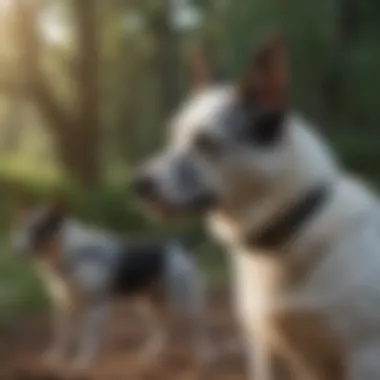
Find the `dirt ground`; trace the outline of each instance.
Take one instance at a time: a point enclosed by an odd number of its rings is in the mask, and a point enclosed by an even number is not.
[[[92,375],[92,380],[188,380],[192,379],[217,380],[245,380],[242,349],[224,292],[215,292],[208,307],[207,314],[208,322],[213,340],[220,351],[214,362],[201,372],[192,359],[190,345],[188,337],[183,326],[173,327],[171,343],[167,351],[155,365],[148,365],[142,361],[138,353],[147,335],[147,331],[138,319],[131,306],[124,304],[117,305],[112,315],[103,352]],[[0,380],[38,380],[47,378],[41,371],[40,362],[40,357],[49,339],[49,319],[45,316],[37,316],[20,322],[10,329],[0,334]],[[60,373],[61,379],[71,378],[65,373]]]

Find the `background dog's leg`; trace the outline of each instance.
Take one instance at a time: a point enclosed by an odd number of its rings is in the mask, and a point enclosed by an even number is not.
[[[66,283],[52,273],[49,268],[43,265],[37,266],[37,268],[45,284],[52,303],[52,312],[51,319],[52,323],[53,335],[51,346],[43,357],[44,365],[50,370],[54,370],[61,365],[66,358],[73,331],[72,332],[73,318],[73,302],[70,291]]]
[[[144,299],[139,302],[138,306],[140,314],[146,323],[150,335],[141,352],[142,360],[146,362],[152,362],[156,360],[159,355],[165,348],[167,341],[167,334],[165,326],[166,318],[166,312],[164,309],[164,305],[159,305],[158,301],[150,299]]]
[[[49,348],[44,357],[44,364],[47,368],[52,369],[56,369],[61,365],[65,359],[68,352],[69,345],[72,337],[72,322],[73,315],[72,310],[68,305],[64,305],[54,305],[52,313],[53,335],[53,339],[51,347]]]
[[[204,304],[204,288],[201,277],[195,263],[189,259],[189,254],[180,246],[173,246],[169,257],[166,278],[167,292],[173,308],[178,310],[189,319],[195,354],[200,364],[205,364],[210,362],[215,356],[215,347],[212,346],[208,330],[206,326],[206,320]]]
[[[99,299],[96,303],[92,303],[84,310],[83,317],[83,323],[80,336],[79,337],[79,343],[78,352],[73,365],[73,371],[81,373],[85,373],[89,371],[99,352],[100,345],[103,335],[105,322],[109,308],[109,302],[105,299]]]
[[[188,309],[186,310],[189,321],[190,331],[194,351],[198,363],[202,366],[211,363],[215,356],[215,347],[212,345],[211,340],[210,333],[207,327],[205,311],[203,305],[201,294],[197,294],[197,290],[193,288],[194,293],[189,299]]]

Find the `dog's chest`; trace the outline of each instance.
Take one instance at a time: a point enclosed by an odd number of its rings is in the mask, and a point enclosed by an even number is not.
[[[289,373],[296,374],[301,378],[332,380],[341,380],[346,379],[346,355],[343,342],[331,326],[323,313],[316,310],[291,310],[275,313],[268,318],[268,346],[272,352],[280,357]]]
[[[39,260],[37,263],[37,270],[48,294],[52,303],[57,307],[62,308],[69,308],[76,307],[82,297],[80,290],[76,283],[68,276],[61,271],[58,265],[53,265],[50,261]]]
[[[316,379],[335,380],[343,379],[343,358],[342,343],[328,317],[321,308],[297,308],[297,304],[291,304],[291,300],[296,298],[296,292],[304,289],[294,289],[287,287],[282,270],[266,257],[259,255],[257,257],[240,252],[233,252],[230,257],[233,271],[235,308],[242,323],[247,332],[253,334],[260,344],[264,344],[283,359],[290,371],[300,373],[313,373]]]

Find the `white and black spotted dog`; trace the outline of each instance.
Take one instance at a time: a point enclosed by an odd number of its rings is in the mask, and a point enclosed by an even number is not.
[[[203,320],[203,291],[198,270],[189,250],[179,241],[175,239],[163,242],[134,241],[91,228],[70,217],[60,201],[49,205],[24,206],[12,231],[12,246],[14,251],[23,254],[35,262],[53,303],[53,316],[54,338],[45,360],[51,370],[57,370],[66,363],[70,343],[74,336],[78,337],[77,353],[71,367],[74,372],[80,374],[89,374],[99,351],[102,335],[110,305],[115,296],[123,296],[136,298],[152,335],[142,353],[149,360],[154,359],[164,347],[166,335],[166,325],[169,308],[180,311],[187,317],[194,335],[195,343],[200,345],[196,352],[201,355],[208,355]],[[72,323],[79,316],[79,326]]]
[[[288,54],[284,41],[278,36],[268,38],[253,56],[242,79],[236,83],[224,85],[215,83],[204,74],[212,70],[194,71],[197,88],[171,120],[167,147],[162,154],[148,162],[136,176],[134,186],[137,193],[153,209],[170,215],[199,212],[208,217],[211,230],[228,249],[234,277],[235,307],[247,340],[251,380],[289,379],[306,380],[380,380],[380,206],[378,198],[368,187],[345,173],[323,140],[309,123],[292,110],[289,103],[290,81]]]

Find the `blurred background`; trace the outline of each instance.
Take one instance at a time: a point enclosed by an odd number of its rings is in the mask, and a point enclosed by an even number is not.
[[[380,184],[379,163],[380,69],[380,2],[376,0],[286,0],[0,0],[0,237],[2,241],[0,256],[0,326],[25,310],[40,308],[45,302],[37,280],[27,263],[18,262],[9,252],[7,240],[12,211],[20,190],[45,200],[62,193],[69,197],[75,215],[86,221],[121,232],[159,234],[177,230],[170,226],[158,226],[143,217],[138,206],[128,192],[128,178],[134,166],[141,159],[158,148],[165,136],[165,119],[185,95],[187,86],[187,51],[194,43],[205,42],[214,58],[218,71],[228,77],[236,77],[263,30],[273,26],[281,26],[287,36],[292,54],[294,83],[293,96],[296,107],[317,124],[332,141],[346,164],[372,182]],[[200,257],[211,277],[224,278],[220,255],[208,243],[201,248],[204,252]],[[199,222],[179,228],[203,239]]]

